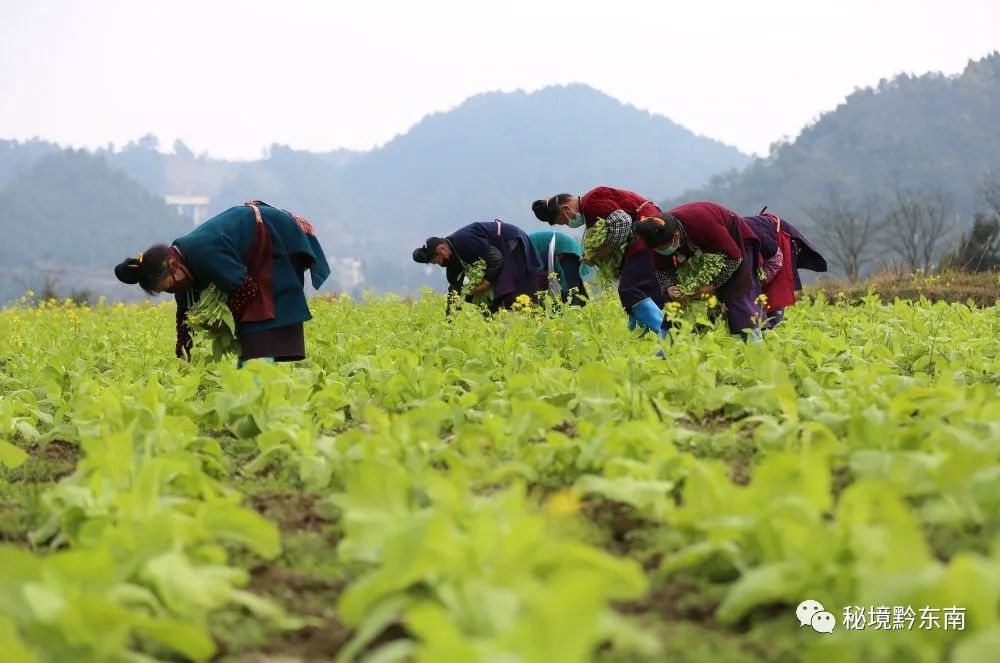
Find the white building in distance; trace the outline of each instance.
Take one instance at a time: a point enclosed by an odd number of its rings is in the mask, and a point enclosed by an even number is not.
[[[173,208],[181,215],[190,218],[194,226],[198,225],[207,217],[210,200],[210,196],[188,195],[175,195],[169,194],[163,197],[167,205]]]

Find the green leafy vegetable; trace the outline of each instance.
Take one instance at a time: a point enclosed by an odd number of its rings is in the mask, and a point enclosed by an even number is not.
[[[190,328],[194,344],[211,350],[213,356],[217,361],[224,355],[240,352],[236,335],[236,323],[227,303],[227,296],[213,284],[202,291],[198,300],[188,311],[187,322]]]
[[[484,259],[480,258],[475,261],[467,268],[461,294],[463,298],[467,297],[473,289],[480,285],[484,281],[487,264]],[[488,305],[493,299],[491,287],[484,291],[473,297],[473,303],[480,305]]]
[[[609,228],[606,219],[598,219],[593,227],[587,229],[584,234],[583,241],[583,258],[585,262],[596,265],[597,271],[595,278],[596,283],[603,287],[608,287],[614,284],[619,278],[625,246],[610,246],[611,254],[606,260],[601,260],[598,256],[598,251],[607,244]]]
[[[191,660],[295,654],[303,639],[322,632],[320,659],[553,661],[742,659],[763,651],[780,660],[983,660],[995,648],[1000,619],[1000,362],[997,307],[862,298],[850,306],[802,299],[762,344],[747,345],[710,319],[720,303],[709,298],[677,312],[667,361],[655,358],[656,341],[632,338],[614,293],[598,293],[585,308],[562,307],[537,315],[498,314],[487,318],[471,308],[442,321],[440,294],[415,299],[323,297],[311,300],[307,362],[240,368],[231,363],[172,360],[173,304],[87,307],[53,303],[0,309],[0,537],[0,645],[9,660]],[[966,629],[846,632],[840,620],[844,606],[966,607]],[[826,637],[797,626],[794,607],[809,597],[838,616],[838,630]],[[281,631],[305,624],[318,628],[288,637]]]
[[[694,294],[698,289],[713,282],[726,264],[727,259],[725,255],[713,253],[697,252],[695,255],[682,262],[677,269],[678,286],[682,293],[689,296]]]

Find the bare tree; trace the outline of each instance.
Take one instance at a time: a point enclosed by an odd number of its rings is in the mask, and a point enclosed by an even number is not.
[[[966,232],[962,232],[954,250],[942,257],[941,266],[968,271],[985,271],[994,270],[1000,267],[1000,246],[997,241],[1000,237],[1000,217],[977,213],[974,217],[973,226]]]
[[[22,270],[16,269],[7,268],[3,269],[0,269],[0,275],[6,279],[10,279],[11,282],[15,283],[23,290],[28,290],[29,286],[28,281],[22,273]],[[1,281],[0,281],[0,286],[5,284]]]
[[[0,290],[12,294],[11,289],[4,281],[8,279],[12,283],[18,286],[22,294],[28,291],[37,291],[36,297],[42,300],[53,298],[58,298],[58,289],[65,270],[36,262],[30,266],[15,268],[0,269]],[[84,294],[89,294],[85,291],[80,292]],[[5,302],[0,301],[1,306]]]
[[[979,190],[980,194],[988,207],[988,211],[992,212],[994,216],[1000,218],[1000,175],[992,173],[986,173],[980,185]]]
[[[59,277],[51,273],[44,273],[43,281],[39,295],[39,299],[42,301],[47,301],[51,299],[59,299],[58,291],[59,281]]]
[[[875,248],[873,243],[879,233],[879,222],[876,217],[877,201],[873,195],[866,195],[861,202],[856,204],[844,199],[837,191],[830,189],[821,203],[807,210],[808,215],[815,221],[818,235],[822,240],[833,261],[844,273],[851,282],[855,282],[859,279],[862,269],[875,257]]]
[[[890,247],[908,268],[920,268],[929,272],[939,246],[951,230],[949,224],[954,208],[951,198],[946,194],[938,190],[927,192],[915,192],[910,190],[896,189],[893,206],[887,213],[884,220],[887,241]]]
[[[972,226],[968,231],[962,231],[955,249],[942,258],[942,265],[963,270],[977,271],[988,271],[1000,268],[1000,177],[986,172],[979,188],[979,192],[986,205],[986,213],[975,213]]]

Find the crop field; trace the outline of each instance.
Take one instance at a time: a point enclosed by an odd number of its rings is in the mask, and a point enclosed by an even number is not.
[[[487,318],[466,308],[446,321],[443,296],[427,294],[420,299],[313,299],[304,363],[235,367],[235,359],[179,361],[173,357],[174,304],[83,307],[64,303],[18,304],[0,311],[0,653],[2,661],[309,661],[546,663],[588,661],[996,661],[1000,639],[1000,311],[958,303],[882,302],[872,294],[854,302],[801,301],[762,343],[745,344],[719,326],[695,331],[682,319],[659,360],[660,340],[629,335],[620,306],[602,297],[584,309],[514,311]],[[817,602],[834,617],[825,629],[801,614],[803,601]]]

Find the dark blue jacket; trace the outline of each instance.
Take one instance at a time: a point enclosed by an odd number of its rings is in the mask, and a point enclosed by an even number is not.
[[[447,266],[447,278],[452,289],[460,289],[467,267],[480,258],[485,260],[498,252],[503,256],[495,279],[490,279],[495,303],[512,295],[526,294],[532,296],[544,288],[545,269],[528,236],[519,227],[499,221],[471,223],[459,229],[446,238],[452,247],[454,255]]]

